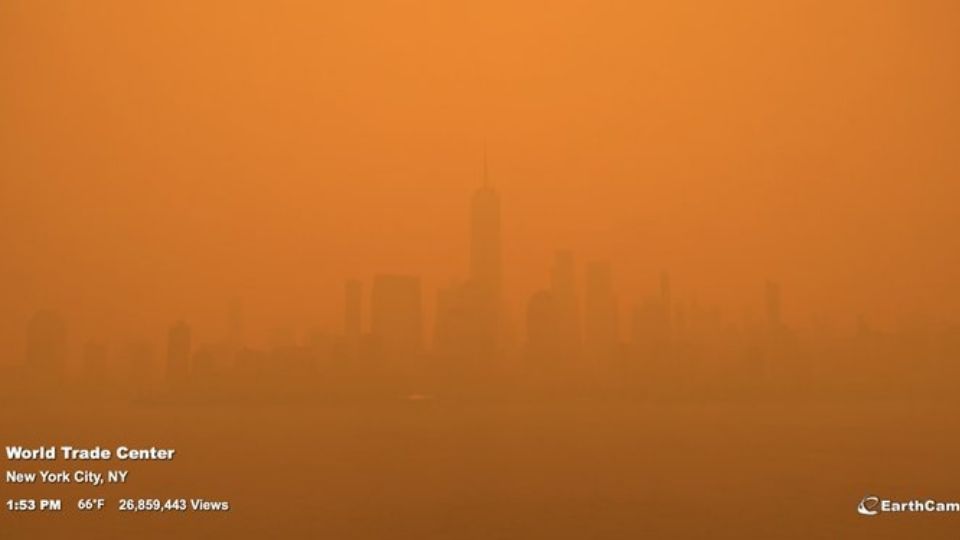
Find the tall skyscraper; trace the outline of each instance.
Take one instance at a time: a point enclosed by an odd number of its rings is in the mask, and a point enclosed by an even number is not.
[[[485,156],[484,161],[484,183],[473,195],[471,205],[470,280],[494,301],[499,302],[501,287],[502,258],[501,253],[501,219],[499,195],[489,184],[486,160]]]
[[[475,332],[476,342],[472,344],[472,348],[478,355],[488,357],[496,353],[500,341],[502,326],[502,269],[501,216],[499,195],[489,184],[486,156],[484,158],[483,185],[474,193],[471,204],[470,237],[470,279],[463,297],[468,303],[467,310],[472,313],[469,323],[476,326]]]
[[[66,355],[66,325],[63,319],[54,311],[45,310],[36,313],[30,320],[27,327],[26,359],[27,367],[34,375],[43,377],[58,378],[64,376]]]
[[[440,354],[453,360],[459,368],[481,369],[500,352],[503,321],[502,316],[502,268],[500,210],[499,195],[489,184],[486,160],[484,155],[483,185],[472,196],[470,214],[470,261],[469,278],[464,282],[442,289],[439,294],[435,337],[437,349]]]
[[[420,352],[422,345],[422,307],[420,278],[414,276],[392,275],[379,275],[375,277],[371,295],[371,331],[382,352],[390,360],[389,356],[409,356]]]

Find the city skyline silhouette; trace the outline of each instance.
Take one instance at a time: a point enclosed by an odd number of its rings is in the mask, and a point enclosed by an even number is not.
[[[511,274],[502,267],[501,198],[490,182],[484,152],[483,181],[470,200],[465,248],[469,255],[464,281],[433,291],[423,290],[420,275],[377,273],[369,283],[349,278],[344,283],[339,329],[277,327],[266,346],[254,346],[244,341],[245,315],[240,298],[230,300],[225,312],[226,332],[218,338],[199,339],[186,319],[171,323],[164,341],[156,344],[144,337],[121,340],[83,339],[79,358],[68,345],[68,324],[55,310],[39,310],[27,323],[24,362],[7,367],[14,386],[56,389],[68,379],[82,380],[103,397],[111,395],[106,389],[127,386],[126,396],[135,399],[239,399],[264,376],[279,385],[270,399],[281,398],[288,383],[311,381],[374,391],[422,388],[456,395],[474,386],[496,391],[517,384],[574,386],[592,393],[609,391],[612,384],[629,393],[684,396],[700,393],[753,398],[774,395],[794,385],[801,394],[893,392],[897,395],[948,391],[937,379],[943,374],[959,372],[949,356],[960,352],[960,330],[956,325],[920,326],[892,333],[871,329],[861,313],[854,331],[840,332],[824,326],[798,333],[784,321],[780,283],[768,279],[758,288],[757,309],[762,315],[725,321],[720,306],[705,307],[676,293],[668,272],[660,272],[657,292],[625,303],[617,296],[613,265],[607,261],[578,264],[572,251],[557,250],[544,288],[531,293],[521,314],[507,312],[501,297],[502,281]],[[896,355],[874,349],[885,341],[896,348],[926,342],[933,347],[909,363],[892,362]],[[437,295],[432,328],[426,326],[425,295]],[[873,375],[864,375],[883,363],[890,363]],[[908,374],[919,379],[907,382],[896,380]],[[304,394],[322,397],[323,388]],[[512,328],[509,322],[520,319],[525,324]]]
[[[876,2],[500,1],[133,2],[118,0],[11,1],[0,3],[0,427],[7,447],[176,448],[173,461],[8,461],[8,473],[79,467],[95,473],[128,469],[128,485],[6,483],[0,539],[54,538],[307,538],[371,540],[954,539],[957,514],[857,512],[864,500],[960,500],[957,423],[960,358],[960,3],[929,0]],[[120,512],[119,499],[229,499],[229,513]],[[17,499],[63,499],[61,513],[14,511]],[[82,510],[77,503],[103,497],[104,510]]]

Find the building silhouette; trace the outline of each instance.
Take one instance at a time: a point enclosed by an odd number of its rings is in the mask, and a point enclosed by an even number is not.
[[[486,162],[484,168],[484,185],[474,193],[471,206],[470,251],[470,279],[463,297],[475,314],[474,323],[478,326],[477,335],[478,341],[475,345],[480,353],[488,355],[493,354],[498,347],[501,335],[502,315],[502,260],[500,206],[499,194],[487,183]]]
[[[503,328],[502,287],[502,262],[500,205],[499,194],[489,185],[486,158],[484,162],[484,183],[472,196],[470,211],[470,265],[468,280],[441,289],[438,294],[435,334],[435,346],[440,355],[452,361],[455,366],[471,369],[481,369],[501,353]]]
[[[579,356],[582,344],[581,334],[580,305],[577,291],[574,261],[572,253],[565,251],[561,251],[556,254],[551,273],[550,287],[534,294],[529,301],[527,311],[527,355],[534,363],[567,364]]]
[[[502,277],[501,226],[501,215],[499,194],[489,185],[487,168],[485,159],[483,184],[474,194],[471,202],[470,241],[470,279],[488,289],[490,293],[499,296]]]

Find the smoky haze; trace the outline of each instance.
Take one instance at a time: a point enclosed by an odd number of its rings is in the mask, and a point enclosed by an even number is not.
[[[3,538],[126,537],[137,538],[571,538],[956,538],[956,521],[948,515],[859,516],[855,505],[865,496],[958,500],[956,381],[960,378],[960,181],[960,3],[942,1],[489,1],[153,2],[0,2],[0,432],[8,445],[176,448],[176,461],[130,464],[130,486],[12,485],[0,527]],[[229,514],[119,513],[118,497],[229,498]],[[15,496],[64,498],[62,514],[9,512]],[[79,516],[77,499],[104,496],[109,508]]]
[[[437,290],[463,278],[469,269],[467,198],[482,183],[482,148],[488,148],[490,180],[503,197],[503,295],[509,320],[522,332],[527,299],[547,281],[555,250],[570,250],[579,261],[610,261],[624,308],[656,290],[659,273],[669,270],[680,300],[718,307],[730,321],[761,310],[765,280],[783,283],[785,320],[802,327],[817,319],[850,330],[859,314],[888,329],[919,319],[932,323],[954,321],[958,302],[958,136],[956,7],[926,1],[877,5],[745,2],[713,6],[682,2],[644,4],[560,2],[547,11],[514,2],[467,7],[441,3],[300,5],[170,4],[142,8],[119,2],[49,4],[7,3],[0,13],[0,65],[7,81],[0,91],[0,242],[2,257],[0,346],[6,361],[22,356],[25,323],[38,309],[58,309],[71,323],[72,344],[121,336],[160,340],[168,324],[188,318],[198,334],[214,339],[226,335],[226,304],[239,297],[247,309],[246,338],[264,344],[278,328],[340,327],[342,282],[388,272],[422,276],[427,328],[432,328]]]

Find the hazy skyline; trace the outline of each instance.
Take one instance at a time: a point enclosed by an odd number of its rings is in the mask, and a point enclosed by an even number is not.
[[[188,320],[201,341],[224,335],[228,299],[243,298],[248,340],[263,343],[277,327],[341,326],[343,281],[385,273],[421,275],[427,328],[432,328],[437,290],[465,277],[469,268],[467,195],[481,183],[484,140],[489,151],[490,179],[503,199],[504,296],[511,324],[520,328],[527,298],[547,282],[555,250],[571,250],[580,264],[600,259],[612,264],[622,311],[656,291],[660,271],[670,271],[679,300],[719,306],[729,321],[764,310],[763,283],[770,278],[783,286],[783,320],[794,326],[806,326],[818,314],[850,329],[861,312],[878,325],[893,327],[899,318],[955,321],[960,303],[958,197],[958,36],[954,5],[930,3],[772,5],[750,1],[711,7],[685,2],[645,6],[560,2],[547,11],[506,2],[470,8],[435,3],[280,7],[159,5],[145,11],[108,1],[94,6],[8,3],[0,14],[0,68],[19,84],[0,88],[0,247],[0,351],[8,360],[22,354],[24,324],[39,309],[57,309],[70,322],[70,336],[148,338],[159,343],[171,321]]]
[[[871,499],[957,501],[960,351],[960,2],[944,0],[642,0],[488,0],[225,0],[134,2],[127,0],[1,0],[0,19],[0,430],[9,445],[177,449],[175,462],[63,462],[95,473],[130,468],[130,484],[99,488],[80,483],[12,482],[0,533],[8,538],[280,538],[569,540],[725,538],[957,538],[957,515],[918,513],[863,516],[857,504]],[[127,497],[229,499],[228,515],[120,511]],[[19,512],[23,498],[63,498],[63,512]],[[60,465],[10,459],[9,473]],[[84,508],[103,497],[107,509]]]

